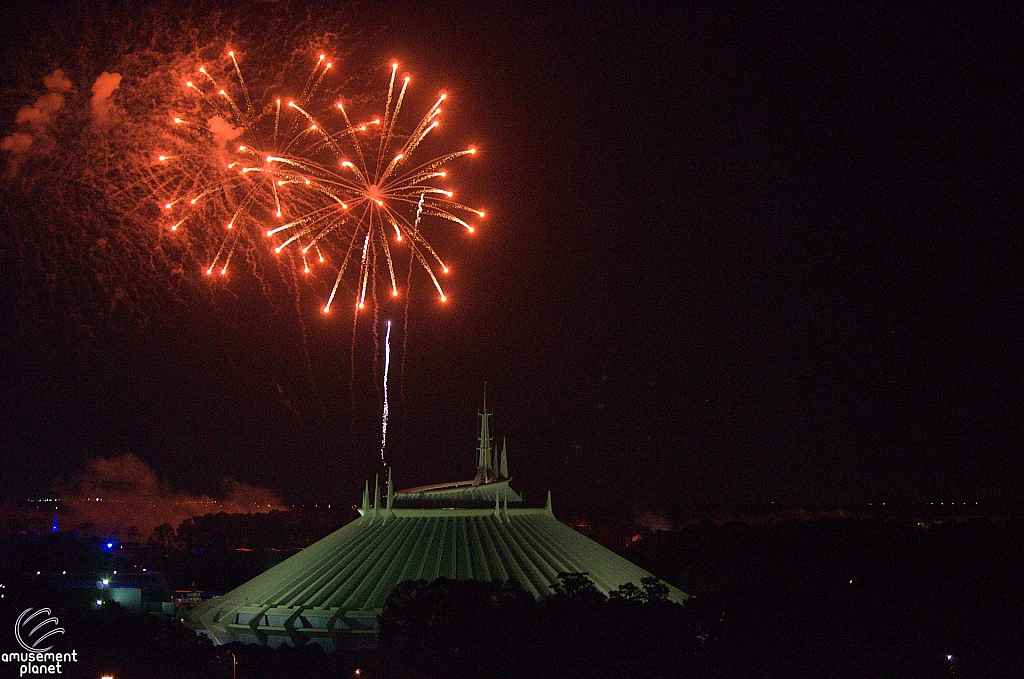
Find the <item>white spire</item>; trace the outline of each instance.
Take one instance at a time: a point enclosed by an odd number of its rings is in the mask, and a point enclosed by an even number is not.
[[[392,509],[394,494],[392,476],[392,469],[389,465],[388,472],[387,490],[386,507],[386,511],[390,513]]]
[[[553,516],[552,501],[552,495],[550,489],[547,494],[547,502],[545,508],[547,512]]]
[[[380,508],[380,504],[381,498],[379,484],[379,474],[375,474],[375,490],[374,494],[373,515],[374,521],[378,516]]]
[[[493,469],[494,463],[492,451],[492,441],[490,433],[489,419],[492,413],[487,410],[486,397],[486,382],[484,388],[484,395],[483,410],[478,412],[478,415],[481,419],[478,445],[477,481],[484,483],[489,482],[494,475]]]
[[[499,477],[506,479],[508,478],[507,454],[507,442],[504,436],[503,438],[503,444],[500,456],[500,462]]]
[[[360,511],[361,517],[366,518],[369,514],[369,498],[368,479],[364,486],[364,491],[362,499],[362,507]]]

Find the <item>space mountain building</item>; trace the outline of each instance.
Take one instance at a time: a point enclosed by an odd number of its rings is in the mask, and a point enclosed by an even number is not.
[[[188,623],[221,644],[236,641],[269,645],[317,643],[328,650],[374,645],[377,618],[394,586],[406,580],[463,579],[514,580],[537,597],[550,594],[561,573],[585,573],[604,594],[630,582],[639,585],[649,573],[556,520],[549,491],[545,508],[527,507],[510,485],[505,444],[499,451],[493,446],[485,397],[480,427],[476,474],[473,480],[435,484],[395,492],[390,469],[383,495],[379,483],[365,485],[359,518],[223,596],[206,602],[190,612]],[[669,586],[669,599],[681,603],[689,596]]]

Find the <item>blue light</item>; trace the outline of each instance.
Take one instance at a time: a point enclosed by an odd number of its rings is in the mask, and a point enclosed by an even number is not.
[[[113,547],[113,543],[111,542],[107,542],[106,545],[107,549],[111,549]]]

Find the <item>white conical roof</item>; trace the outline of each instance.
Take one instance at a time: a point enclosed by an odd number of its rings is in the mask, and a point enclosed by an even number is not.
[[[372,508],[369,504],[369,484],[365,484],[359,518],[229,593],[201,604],[188,615],[194,628],[208,632],[218,643],[238,641],[275,645],[316,642],[328,649],[373,644],[376,619],[393,588],[402,581],[439,579],[514,580],[537,597],[552,593],[560,573],[584,573],[606,594],[629,582],[638,585],[651,574],[558,521],[552,512],[549,492],[546,508],[525,508],[507,479],[481,483],[479,472],[475,480],[426,486],[394,493],[389,469],[387,501],[382,507],[379,481],[375,482]],[[669,598],[680,603],[689,597],[670,585]],[[490,436],[482,426],[481,442]]]
[[[401,495],[396,495],[393,510],[373,508],[349,524],[222,597],[204,603],[189,615],[195,628],[208,631],[220,644],[235,640],[268,644],[316,642],[330,648],[368,643],[385,600],[395,586],[404,580],[437,579],[515,580],[535,596],[551,593],[560,573],[586,573],[605,594],[630,581],[638,586],[649,573],[558,521],[547,509],[509,507],[506,499],[499,512],[492,507],[429,508],[398,505]],[[670,599],[681,603],[688,595],[670,586]]]

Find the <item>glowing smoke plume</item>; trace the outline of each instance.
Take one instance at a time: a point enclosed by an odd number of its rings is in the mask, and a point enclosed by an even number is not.
[[[0,140],[0,148],[12,154],[12,161],[8,168],[8,174],[16,173],[20,165],[21,157],[31,150],[43,155],[51,153],[56,144],[48,129],[59,111],[64,107],[66,95],[72,88],[72,83],[61,69],[56,69],[42,79],[47,92],[37,98],[33,104],[21,107],[14,118],[18,129]]]
[[[98,127],[108,127],[113,121],[114,105],[110,98],[120,85],[122,78],[122,74],[103,72],[92,85],[92,97],[90,103],[94,125]]]
[[[174,489],[166,479],[159,478],[148,465],[131,453],[111,458],[95,458],[88,461],[86,470],[62,492],[60,519],[62,530],[77,529],[82,532],[129,539],[146,538],[156,526],[166,523],[176,526],[188,518],[209,513],[254,513],[285,509],[271,491],[243,483],[228,477],[223,480],[225,496],[219,499]]]

